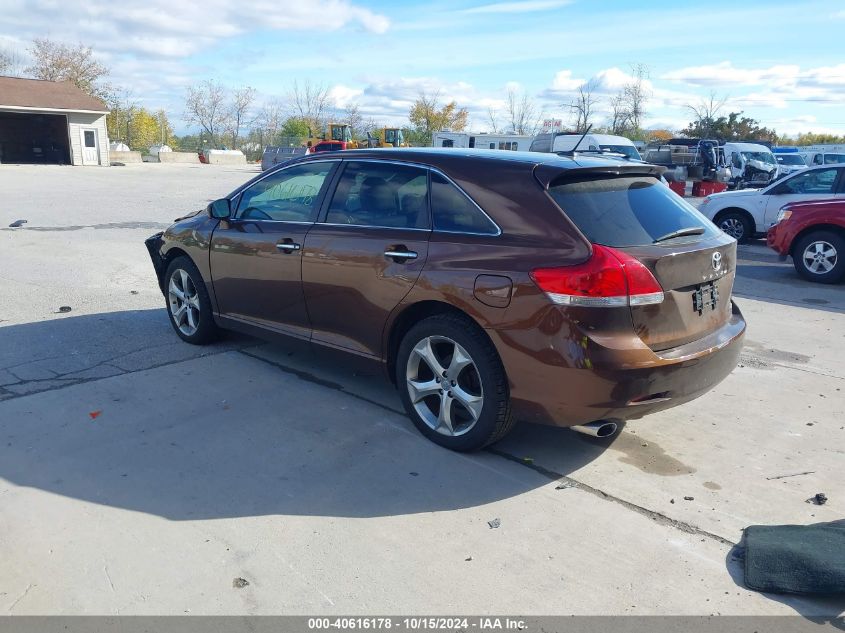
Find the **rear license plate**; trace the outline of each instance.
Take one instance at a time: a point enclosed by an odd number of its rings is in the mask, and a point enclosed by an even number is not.
[[[693,309],[701,316],[705,310],[715,310],[718,304],[719,296],[718,289],[714,281],[698,286],[692,294]]]

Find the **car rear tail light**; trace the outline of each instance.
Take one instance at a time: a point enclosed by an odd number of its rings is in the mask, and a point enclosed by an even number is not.
[[[592,257],[586,262],[572,266],[534,269],[530,274],[531,278],[544,293],[556,304],[589,307],[610,307],[647,305],[661,303],[664,298],[663,290],[648,268],[635,258],[621,251],[608,247],[594,244]]]

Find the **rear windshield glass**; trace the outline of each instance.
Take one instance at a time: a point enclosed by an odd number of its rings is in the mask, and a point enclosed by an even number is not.
[[[562,210],[591,242],[614,247],[638,246],[650,244],[660,241],[696,241],[716,234],[717,228],[695,209],[655,178],[646,176],[629,177],[605,177],[564,183],[550,188],[550,194]],[[686,235],[666,240],[667,236],[684,229],[704,229],[702,234]]]
[[[605,151],[621,154],[631,159],[637,160],[641,160],[641,156],[635,146],[619,145],[601,145],[600,148]]]

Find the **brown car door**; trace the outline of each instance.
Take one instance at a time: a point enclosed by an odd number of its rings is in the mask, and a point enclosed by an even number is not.
[[[222,221],[213,233],[210,250],[210,268],[219,312],[222,317],[279,331],[308,339],[311,330],[301,285],[302,263],[302,247],[307,233],[315,221],[332,173],[339,161],[309,161],[273,173],[244,189],[233,201],[237,208],[231,219]]]
[[[430,218],[428,195],[428,170],[392,161],[344,161],[344,167],[323,219],[312,227],[304,240],[302,273],[304,294],[313,330],[313,340],[375,357],[381,355],[381,337],[388,315],[413,287],[425,263],[430,233]]]

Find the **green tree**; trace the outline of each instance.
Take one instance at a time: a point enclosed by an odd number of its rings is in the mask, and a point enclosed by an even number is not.
[[[91,48],[80,44],[73,46],[57,43],[45,38],[35,38],[29,50],[33,58],[33,64],[26,69],[30,75],[38,79],[53,81],[69,81],[85,92],[103,100],[107,100],[114,89],[105,81],[109,73],[108,67],[96,59]]]
[[[706,137],[729,141],[758,140],[775,142],[779,139],[775,130],[762,127],[758,121],[749,117],[742,116],[743,112],[732,112],[728,115],[708,120],[697,120],[690,123],[685,129],[681,130],[681,134],[691,137]]]
[[[310,129],[309,122],[303,118],[296,116],[298,117],[288,117],[279,130],[278,136],[282,137],[303,139],[309,137]],[[317,133],[316,129],[313,133]]]
[[[468,119],[468,112],[466,108],[459,108],[455,101],[451,101],[441,108],[439,104],[439,92],[429,95],[422,91],[411,108],[409,114],[409,121],[417,134],[427,139],[426,144],[430,144],[432,133],[448,128],[454,131],[463,131],[466,127]]]
[[[809,145],[832,144],[845,144],[845,136],[841,136],[832,134],[818,133],[806,132],[808,133],[800,133],[795,137],[783,136],[779,137],[778,142],[783,145],[792,144],[802,146]]]
[[[121,141],[126,144],[133,150],[147,152],[151,146],[164,143],[172,147],[178,147],[178,140],[173,133],[171,125],[164,110],[152,112],[133,104],[129,104],[125,107],[113,106],[107,120],[110,139]]]

